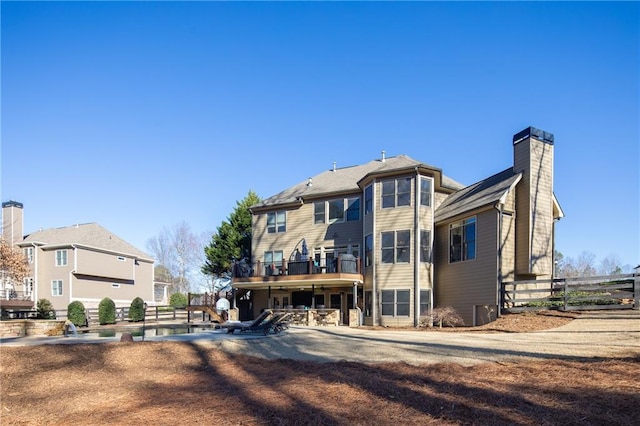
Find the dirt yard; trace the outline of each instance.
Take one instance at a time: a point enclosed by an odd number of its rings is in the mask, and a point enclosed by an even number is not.
[[[178,424],[287,425],[417,424],[536,425],[552,424],[611,425],[635,425],[640,414],[640,357],[621,359],[591,359],[580,361],[549,360],[523,363],[485,363],[466,368],[456,364],[436,364],[413,366],[403,363],[365,364],[343,362],[319,363],[285,360],[272,361],[210,350],[193,342],[138,342],[117,343],[4,347],[0,351],[0,424],[5,425],[118,424]],[[484,332],[508,332],[535,331],[562,325],[572,318],[568,315],[529,315],[509,315],[484,328]]]

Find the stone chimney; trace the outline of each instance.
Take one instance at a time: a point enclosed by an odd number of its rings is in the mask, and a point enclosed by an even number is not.
[[[553,270],[554,206],[553,187],[554,135],[535,128],[529,127],[513,136],[514,156],[513,170],[517,173],[522,173],[522,178],[516,188],[516,245],[515,254],[516,258],[515,267],[516,279],[539,278],[551,278]]]
[[[15,201],[2,202],[2,237],[12,245],[23,240],[23,204]]]

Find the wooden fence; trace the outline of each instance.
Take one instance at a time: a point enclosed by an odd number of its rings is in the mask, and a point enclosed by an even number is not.
[[[575,310],[632,309],[640,310],[640,273],[631,274],[546,280],[535,280],[504,282],[501,289],[501,313],[513,313],[529,311],[552,310],[570,311]]]

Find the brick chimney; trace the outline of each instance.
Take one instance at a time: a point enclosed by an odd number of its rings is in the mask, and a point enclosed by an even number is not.
[[[12,245],[23,240],[23,204],[15,201],[2,202],[2,237]]]
[[[515,252],[516,260],[515,265],[516,279],[539,278],[551,278],[553,270],[554,199],[553,194],[553,174],[554,136],[550,133],[533,127],[529,127],[513,136],[514,156],[513,170],[517,173],[522,173],[522,178],[516,188],[516,248]]]

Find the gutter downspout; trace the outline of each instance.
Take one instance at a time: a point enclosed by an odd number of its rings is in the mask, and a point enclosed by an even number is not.
[[[377,286],[376,271],[377,257],[375,254],[377,249],[376,238],[376,222],[375,218],[376,204],[376,186],[377,180],[375,177],[371,185],[372,185],[372,233],[373,243],[372,266],[371,264],[372,272],[372,325],[376,326],[380,324],[378,316],[378,307]]]
[[[503,217],[503,205],[504,204],[500,203],[494,206],[498,212],[498,236],[497,259],[497,276],[496,311],[496,316],[497,318],[501,317],[502,289],[502,239]]]
[[[420,307],[420,267],[420,206],[421,199],[420,182],[421,178],[418,171],[418,167],[415,167],[415,175],[414,190],[416,195],[415,197],[414,216],[415,214],[414,223],[414,327],[419,327]]]
[[[70,244],[73,250],[74,258],[74,264],[73,268],[69,273],[69,302],[70,304],[73,300],[73,275],[77,270],[77,248],[74,244]]]

